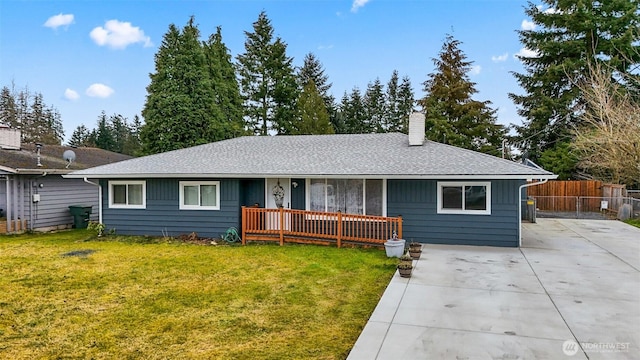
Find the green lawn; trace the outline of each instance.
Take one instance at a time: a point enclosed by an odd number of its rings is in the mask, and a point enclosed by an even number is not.
[[[135,358],[154,359],[177,358],[256,359],[341,359],[346,357],[395,271],[396,259],[387,259],[384,250],[292,245],[207,246],[136,238],[106,238],[101,241],[91,240],[89,231],[77,231],[0,237],[0,358],[23,359],[54,358]]]

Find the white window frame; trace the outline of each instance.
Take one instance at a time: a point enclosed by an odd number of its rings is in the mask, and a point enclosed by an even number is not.
[[[220,210],[220,181],[179,181],[179,210]],[[200,185],[214,185],[216,189],[216,206],[188,205],[184,205],[184,186],[198,186],[198,198],[200,202]]]
[[[325,208],[324,212],[326,212],[328,205],[328,198],[326,193],[326,189],[327,181],[334,179],[363,180],[363,185],[362,189],[363,193],[362,199],[363,203],[363,211],[364,215],[369,215],[366,212],[366,184],[367,180],[382,180],[382,215],[370,215],[373,216],[378,216],[387,217],[387,179],[383,178],[372,178],[374,179],[360,178],[349,177],[347,178],[319,178],[320,180],[324,180],[325,188]],[[311,201],[311,178],[307,178],[305,182],[306,183],[305,190],[305,207],[306,211],[310,211]]]
[[[146,209],[146,181],[140,180],[121,180],[117,181],[108,181],[109,191],[109,208],[135,209]],[[142,204],[129,204],[128,185],[142,185]],[[127,185],[127,191],[126,198],[127,204],[114,204],[114,195],[113,186],[115,185]]]
[[[492,200],[491,195],[491,182],[437,182],[437,214],[454,214],[477,215],[491,215],[491,204]],[[470,210],[464,209],[465,203],[464,186],[484,186],[486,190],[486,210]],[[462,203],[463,209],[443,209],[442,192],[443,187],[462,187]]]

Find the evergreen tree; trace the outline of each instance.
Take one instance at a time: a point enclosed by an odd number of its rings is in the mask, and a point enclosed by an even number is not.
[[[579,1],[543,0],[544,7],[530,3],[524,12],[534,21],[536,29],[519,31],[520,42],[535,55],[530,57],[520,56],[526,72],[513,74],[524,91],[524,95],[508,94],[519,108],[518,112],[524,119],[524,126],[516,126],[523,152],[544,167],[540,157],[545,150],[553,151],[556,146],[560,152],[564,151],[565,143],[571,140],[571,130],[580,124],[581,115],[585,108],[581,92],[577,85],[587,76],[590,64],[595,62],[602,63],[613,70],[614,79],[629,79],[628,85],[634,87],[638,82],[637,75],[627,77],[636,69],[640,59],[639,37],[640,13],[637,0]],[[548,153],[547,157],[556,158]]]
[[[314,82],[317,92],[321,97],[327,109],[331,108],[335,100],[330,91],[332,84],[328,82],[328,78],[322,65],[313,53],[308,53],[304,59],[303,64],[298,73],[298,77],[300,81],[300,87],[306,86],[310,81]]]
[[[141,138],[143,142],[143,152],[149,154],[184,148],[216,140],[216,126],[225,120],[221,111],[214,103],[214,94],[207,65],[207,59],[202,45],[199,39],[200,34],[193,17],[181,31],[172,23],[169,28],[155,57],[155,72],[150,74],[151,82],[147,89],[148,94],[142,113],[145,123],[141,131]]]
[[[90,138],[91,132],[87,129],[85,125],[79,125],[73,132],[69,140],[68,145],[78,147],[92,147],[96,145],[90,142]]]
[[[95,147],[102,149],[117,152],[116,141],[116,136],[104,110],[98,118],[97,123],[97,127],[95,131]]]
[[[373,83],[369,83],[364,97],[365,119],[365,125],[364,132],[369,133],[371,132],[378,133],[386,132],[386,119],[387,115],[385,94],[383,87],[379,78],[377,78]]]
[[[274,101],[274,115],[273,128],[277,134],[288,135],[293,131],[295,125],[297,112],[297,100],[300,92],[297,81],[293,65],[292,66],[293,58],[287,57],[286,52],[286,44],[278,38],[272,46],[272,52],[271,71],[274,76],[275,84],[273,97]]]
[[[13,125],[17,123],[17,107],[15,98],[14,98],[12,90],[5,85],[0,92],[0,124],[9,125],[9,126]]]
[[[399,116],[400,123],[396,130],[393,131],[399,131],[403,133],[408,133],[408,123],[409,117],[414,110],[415,98],[412,87],[409,77],[405,76],[403,78],[399,88],[397,109]],[[398,126],[394,124],[393,127]]]
[[[296,123],[292,134],[296,135],[307,134],[333,134],[334,130],[330,121],[324,100],[318,92],[314,81],[311,79],[306,83],[298,100],[299,121]]]
[[[137,156],[141,155],[142,146],[140,138],[140,131],[143,126],[139,116],[135,115],[131,124],[128,125],[129,132],[127,136],[122,149],[122,153],[128,155]]]
[[[46,105],[42,94],[38,93],[32,94],[27,87],[17,92],[14,88],[10,89],[5,86],[0,92],[0,123],[4,123],[12,128],[21,130],[21,140],[26,143],[38,143],[55,145],[59,145],[64,137],[64,133],[60,114],[55,107]]]
[[[488,106],[492,103],[488,101],[480,102],[471,97],[476,94],[475,83],[471,82],[467,74],[471,68],[472,62],[466,60],[466,56],[459,47],[461,43],[448,34],[437,59],[433,59],[436,69],[428,75],[428,79],[424,83],[425,97],[418,101],[425,111],[426,123],[426,137],[431,140],[442,142],[464,148],[496,155],[500,153],[501,142],[506,130],[496,123],[495,111]]]
[[[368,121],[362,95],[357,87],[354,87],[349,95],[345,93],[341,101],[340,111],[344,120],[344,127],[345,133],[356,134],[366,133],[370,132],[368,126]]]
[[[237,81],[234,67],[231,61],[231,56],[228,49],[222,40],[221,28],[217,27],[216,33],[211,35],[206,43],[204,43],[204,49],[207,60],[208,68],[214,95],[213,99],[215,104],[220,111],[222,116],[215,125],[215,141],[236,137],[244,134],[244,130],[242,100]]]
[[[259,14],[257,21],[253,23],[253,32],[246,32],[245,53],[237,56],[241,91],[244,100],[245,114],[245,127],[253,133],[261,135],[268,135],[270,129],[279,134],[285,134],[291,131],[298,90],[292,64],[292,59],[286,56],[286,44],[279,38],[273,39],[273,26],[264,11]]]

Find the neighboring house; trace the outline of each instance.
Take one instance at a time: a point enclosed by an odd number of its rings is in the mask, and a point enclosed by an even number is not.
[[[390,133],[380,134],[273,136],[247,136],[144,157],[74,172],[64,177],[99,181],[102,191],[101,222],[121,234],[153,235],[176,235],[195,232],[202,236],[217,237],[230,227],[241,227],[241,206],[275,207],[278,200],[286,208],[319,211],[340,211],[348,213],[403,217],[403,238],[410,240],[431,243],[519,246],[521,193],[528,180],[545,180],[556,178],[552,173],[488,155],[430,141],[424,141],[424,117],[412,116],[411,134]]]
[[[1,220],[0,232],[14,232],[24,230],[51,230],[71,227],[73,220],[68,207],[74,205],[93,206],[93,218],[98,219],[99,188],[80,179],[66,179],[61,176],[72,171],[125,160],[132,157],[95,148],[76,148],[52,145],[37,146],[33,144],[20,144],[20,131],[0,126],[0,216]],[[75,157],[70,163],[63,158],[63,154],[70,149],[73,153],[67,152],[68,158]]]

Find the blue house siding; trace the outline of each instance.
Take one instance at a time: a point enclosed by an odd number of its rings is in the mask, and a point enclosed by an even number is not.
[[[387,216],[403,215],[403,238],[424,243],[479,245],[517,247],[519,242],[518,200],[518,187],[522,181],[514,180],[491,180],[491,215],[437,214],[437,180],[387,180]]]
[[[195,232],[202,237],[211,237],[216,238],[230,227],[237,227],[240,223],[240,181],[236,179],[220,179],[220,210],[179,210],[179,179],[148,179],[146,183],[146,209],[109,209],[109,189],[107,180],[100,181],[103,188],[103,222],[108,229],[115,229],[118,234],[160,236],[166,235],[173,236]]]

